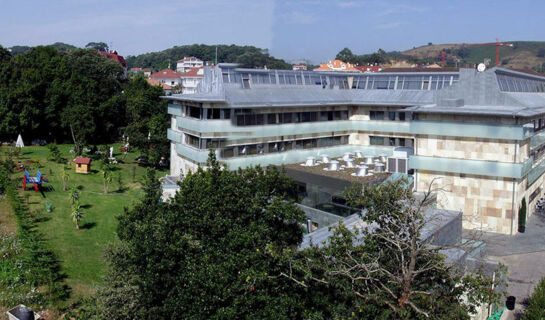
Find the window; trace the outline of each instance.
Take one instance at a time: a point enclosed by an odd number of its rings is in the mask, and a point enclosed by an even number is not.
[[[219,109],[207,109],[207,119],[219,119],[221,118],[220,113],[221,110]]]
[[[79,162],[78,167],[79,168],[81,168],[81,164]]]
[[[389,138],[389,146],[396,146],[396,138]]]
[[[384,145],[384,137],[370,136],[370,145]]]
[[[229,148],[224,148],[221,153],[222,157],[225,158],[229,158],[234,157],[234,148],[232,147],[227,147]]]
[[[382,111],[370,111],[370,119],[373,120],[384,120],[384,112]]]
[[[273,114],[275,113],[271,114],[267,114],[267,123],[270,124],[276,124],[277,122],[277,114]]]
[[[231,109],[222,109],[223,115],[223,119],[230,119],[231,111]]]
[[[201,119],[202,109],[202,108],[195,107],[189,106],[188,109],[188,113],[187,113],[189,116],[190,117],[198,119]]]
[[[394,112],[388,112],[388,116],[389,120],[394,121],[395,121],[396,117],[396,113]]]
[[[192,146],[196,148],[199,148],[200,146],[200,140],[198,137],[186,134],[185,137],[185,143]]]
[[[291,123],[293,122],[292,117],[292,113],[283,113],[282,115],[282,119],[281,123]]]
[[[405,121],[405,112],[399,112],[398,115],[400,121]]]
[[[399,141],[398,144],[400,146],[405,146],[406,142],[405,144],[406,139],[404,138],[399,138],[398,141]]]

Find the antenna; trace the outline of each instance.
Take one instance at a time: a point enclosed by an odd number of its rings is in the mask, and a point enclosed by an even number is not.
[[[215,65],[217,65],[217,63],[218,49],[216,45],[215,52]]]

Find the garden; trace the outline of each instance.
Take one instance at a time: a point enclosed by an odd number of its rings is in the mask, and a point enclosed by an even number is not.
[[[22,252],[32,252],[29,246],[19,248],[18,242],[27,240],[21,238],[21,232],[27,232],[33,237],[40,239],[27,242],[44,244],[42,250],[48,251],[52,258],[49,264],[53,269],[57,269],[56,274],[46,281],[35,281],[36,287],[27,291],[43,291],[44,283],[50,282],[47,286],[49,293],[55,285],[51,283],[58,280],[65,288],[65,297],[57,299],[57,306],[90,296],[106,271],[103,256],[106,247],[116,239],[117,217],[126,207],[130,207],[141,195],[141,181],[147,169],[137,164],[137,153],[119,152],[120,143],[113,146],[113,159],[109,159],[109,146],[104,146],[94,150],[87,149],[83,156],[91,158],[89,173],[76,173],[75,155],[72,150],[72,145],[31,146],[20,149],[5,146],[0,149],[1,160],[11,159],[14,166],[11,176],[12,195],[9,190],[5,190],[6,196],[0,197],[0,253],[14,259],[9,266],[6,258],[4,265],[0,264],[0,292],[7,293],[21,275],[8,275],[16,265],[21,265],[20,260],[42,259],[43,255],[31,259],[28,255],[23,259]],[[35,191],[33,183],[26,182],[26,191],[22,190],[24,171],[27,170],[30,178],[36,177],[39,170],[44,180],[40,189]],[[22,294],[14,295],[12,300],[18,298],[23,301],[0,301],[0,305],[11,303],[44,303],[35,299],[29,299]],[[32,268],[25,268],[23,263],[22,272],[32,273]],[[28,226],[20,224],[28,219]],[[18,291],[25,291],[23,287]]]

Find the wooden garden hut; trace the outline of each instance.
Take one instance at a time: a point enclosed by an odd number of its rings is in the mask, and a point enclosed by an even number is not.
[[[89,173],[91,170],[91,165],[90,167],[91,159],[87,157],[79,157],[75,159],[76,169],[75,167],[76,173]]]

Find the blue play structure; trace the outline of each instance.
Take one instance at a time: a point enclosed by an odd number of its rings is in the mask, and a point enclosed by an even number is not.
[[[42,184],[48,182],[48,176],[44,177],[38,169],[37,174],[35,177],[30,177],[30,176],[27,170],[25,168],[24,172],[23,181],[23,190],[26,190],[26,184],[31,182],[34,186],[35,193],[39,192],[37,191],[39,190],[42,194],[45,198],[45,196],[42,190]]]

